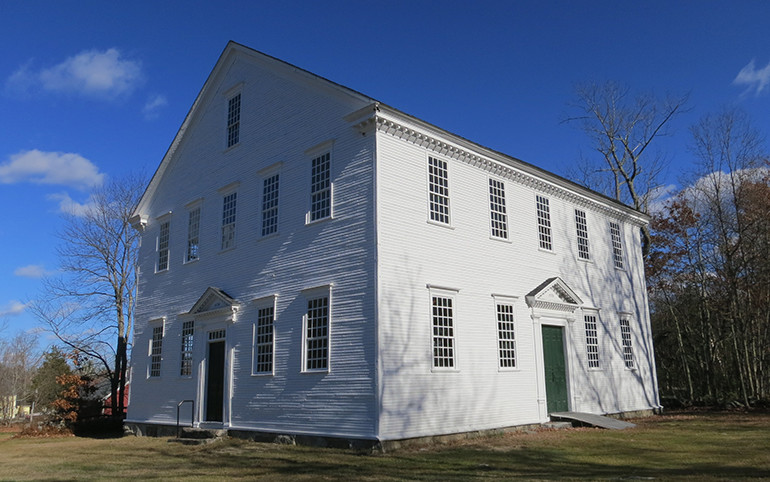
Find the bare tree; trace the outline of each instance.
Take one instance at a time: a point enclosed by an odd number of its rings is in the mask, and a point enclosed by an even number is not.
[[[4,416],[12,416],[17,404],[31,401],[31,383],[34,372],[40,361],[40,355],[37,350],[37,342],[38,338],[36,334],[27,332],[18,332],[12,339],[0,339],[0,419]]]
[[[581,128],[589,137],[595,150],[600,156],[583,159],[571,173],[571,177],[615,199],[623,202],[643,212],[648,212],[649,204],[660,187],[658,180],[664,165],[661,155],[650,152],[650,146],[656,138],[670,134],[668,128],[672,119],[684,111],[687,101],[687,95],[660,100],[650,95],[638,95],[632,98],[628,87],[610,81],[603,84],[590,83],[576,87],[576,101],[573,107],[578,111],[577,115],[567,118],[564,122],[578,122]],[[649,253],[650,231],[646,226],[642,231],[642,246],[644,256]]]
[[[88,206],[80,212],[66,214],[64,227],[59,234],[61,244],[57,250],[63,276],[46,279],[42,297],[31,304],[31,310],[63,344],[99,362],[104,368],[111,382],[113,416],[121,416],[124,410],[123,391],[125,387],[130,334],[133,328],[137,273],[138,232],[131,227],[129,219],[139,200],[146,184],[142,176],[131,176],[110,182],[93,193]]]

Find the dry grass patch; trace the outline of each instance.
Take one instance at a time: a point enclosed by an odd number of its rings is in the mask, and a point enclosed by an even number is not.
[[[556,431],[521,432],[454,442],[363,457],[350,451],[256,443],[231,438],[208,446],[185,446],[168,443],[166,439],[129,437],[116,439],[69,438],[65,439],[0,439],[0,480],[101,480],[119,478],[176,480],[247,479],[294,480],[449,480],[525,478],[530,479],[577,479],[652,478],[692,480],[731,480],[741,478],[770,479],[770,414],[745,413],[682,413],[637,420],[638,427],[623,432],[587,428]]]

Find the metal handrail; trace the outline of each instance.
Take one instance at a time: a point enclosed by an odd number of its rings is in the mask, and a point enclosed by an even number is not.
[[[194,400],[184,400],[180,401],[177,405],[176,431],[176,438],[179,438],[180,432],[180,410],[181,406],[185,403],[191,403],[191,423],[190,427],[194,427],[194,412],[195,404]]]

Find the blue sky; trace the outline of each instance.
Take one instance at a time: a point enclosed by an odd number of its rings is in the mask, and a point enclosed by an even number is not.
[[[0,326],[7,325],[0,338],[38,325],[24,305],[37,294],[42,276],[57,273],[56,249],[61,209],[88,203],[88,189],[111,177],[139,171],[153,173],[228,40],[233,40],[340,83],[471,140],[563,175],[578,157],[591,154],[585,136],[573,126],[561,122],[568,114],[576,83],[611,80],[624,82],[634,90],[658,95],[690,93],[690,110],[675,121],[673,135],[658,143],[670,160],[666,183],[676,184],[693,163],[687,149],[688,127],[706,113],[734,104],[748,111],[764,134],[770,133],[770,1],[466,1],[295,1],[265,2],[137,1],[133,2],[0,0],[0,205],[6,206],[0,229]]]

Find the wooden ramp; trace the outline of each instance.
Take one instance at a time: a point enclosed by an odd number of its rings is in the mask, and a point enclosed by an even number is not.
[[[577,412],[554,412],[549,414],[552,421],[567,421],[571,422],[575,425],[591,426],[609,429],[621,430],[628,428],[632,428],[636,426],[635,424],[606,416]]]

